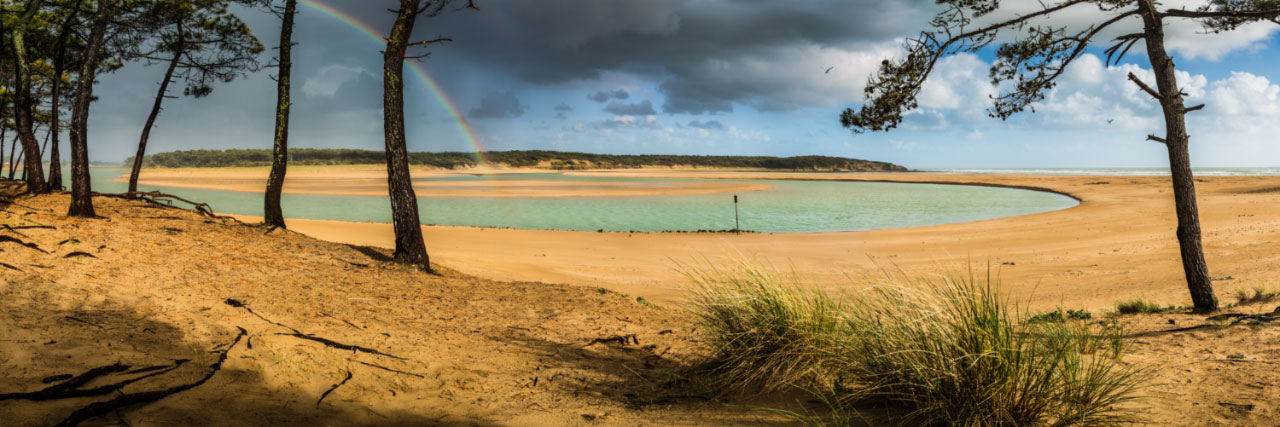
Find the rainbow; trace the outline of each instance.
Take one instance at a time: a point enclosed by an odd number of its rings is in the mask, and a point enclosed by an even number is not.
[[[431,77],[421,65],[410,61],[406,61],[409,70],[427,87],[434,97],[453,119],[456,126],[474,151],[478,165],[485,166],[488,162],[483,155],[485,151],[476,133],[469,123],[461,113],[456,105],[435,79]],[[379,31],[369,25],[342,11],[316,0],[299,0],[300,4],[342,22],[366,35],[380,45],[385,46],[386,41]]]

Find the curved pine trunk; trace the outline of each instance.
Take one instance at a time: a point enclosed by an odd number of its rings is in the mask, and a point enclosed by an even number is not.
[[[15,122],[18,137],[24,153],[23,176],[27,187],[26,192],[32,194],[48,193],[48,187],[44,179],[39,143],[35,136],[33,128],[33,102],[31,92],[30,72],[24,39],[25,25],[19,24],[11,28],[10,45],[14,67]],[[31,19],[31,13],[27,13],[25,17],[19,19]],[[31,9],[35,9],[35,5],[30,5]]]
[[[73,107],[70,135],[72,170],[72,200],[68,212],[68,216],[89,218],[96,217],[92,201],[87,140],[87,125],[94,82],[96,76],[98,57],[103,44],[111,8],[115,1],[111,0],[99,0],[96,12],[84,52]]]
[[[399,10],[384,53],[384,127],[389,193],[392,210],[396,245],[394,259],[401,263],[418,265],[425,269],[430,270],[429,260],[422,234],[416,196],[410,180],[403,110],[403,71],[405,54],[418,12],[418,0],[401,0]]]
[[[1189,155],[1189,136],[1187,132],[1185,118],[1187,111],[1176,80],[1175,67],[1164,46],[1163,22],[1157,14],[1152,0],[1140,0],[1138,5],[1145,24],[1144,32],[1148,56],[1155,76],[1166,127],[1166,135],[1164,139],[1168,152],[1178,226],[1176,231],[1185,276],[1196,312],[1211,312],[1218,310],[1218,302],[1214,293],[1203,250],[1194,178]]]
[[[161,106],[166,93],[182,54],[181,45],[181,35],[179,35],[178,47],[174,50],[174,55],[167,69],[156,96],[152,108],[143,128],[131,171],[128,184],[128,193],[136,192],[141,169],[146,151],[146,146],[149,139],[149,134],[161,110]],[[182,29],[179,23],[177,31],[181,34]]]
[[[280,39],[279,73],[277,79],[277,103],[272,167],[268,179],[264,199],[264,225],[286,228],[281,206],[281,193],[287,169],[288,153],[288,132],[290,112],[290,90],[292,33],[297,0],[287,0],[284,11]]]

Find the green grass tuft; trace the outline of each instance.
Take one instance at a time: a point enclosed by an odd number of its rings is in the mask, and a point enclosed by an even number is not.
[[[1121,301],[1116,303],[1116,312],[1120,314],[1140,314],[1161,313],[1176,310],[1180,308],[1176,306],[1163,306],[1144,297],[1135,297],[1128,300]]]
[[[1062,322],[1066,320],[1088,320],[1092,318],[1092,313],[1084,309],[1078,310],[1064,310],[1060,308],[1053,311],[1036,314],[1027,319],[1029,323],[1039,323]]]
[[[1246,305],[1266,303],[1273,301],[1280,297],[1280,292],[1275,288],[1262,285],[1257,285],[1250,289],[1237,289],[1235,296],[1237,300],[1237,305]]]
[[[1080,321],[1034,323],[998,295],[990,282],[971,273],[918,280],[891,274],[884,280],[862,282],[866,289],[846,297],[800,287],[767,270],[747,268],[737,273],[706,271],[690,275],[697,285],[691,308],[703,337],[713,352],[710,374],[717,384],[733,390],[763,392],[793,386],[821,395],[832,410],[823,420],[847,425],[856,414],[842,409],[864,401],[891,402],[907,408],[911,423],[957,425],[1103,425],[1130,422],[1133,415],[1122,405],[1134,399],[1145,375],[1118,362],[1125,351],[1122,331],[1114,325],[1103,327]],[[821,418],[796,416],[798,421],[813,423]]]

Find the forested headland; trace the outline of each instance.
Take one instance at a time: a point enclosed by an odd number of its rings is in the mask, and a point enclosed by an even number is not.
[[[656,167],[728,168],[805,171],[905,172],[907,168],[891,163],[840,157],[822,156],[775,157],[767,156],[652,155],[616,155],[536,150],[498,151],[480,153],[486,163],[518,168],[541,168],[554,170],[617,169]],[[246,167],[269,166],[272,162],[272,151],[265,149],[232,149],[228,150],[189,150],[160,153],[146,156],[143,163],[145,167],[160,168],[201,167]],[[349,149],[290,149],[288,162],[294,165],[344,165],[381,164],[385,162],[385,154],[380,151]],[[466,152],[409,152],[409,161],[411,165],[455,169],[473,167],[479,164],[476,153]],[[126,165],[134,163],[131,157],[125,160]]]

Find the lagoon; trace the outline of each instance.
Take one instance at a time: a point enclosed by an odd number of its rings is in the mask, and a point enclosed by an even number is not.
[[[768,190],[740,192],[738,210],[742,230],[769,233],[803,233],[870,230],[975,221],[1065,209],[1079,204],[1074,198],[1054,193],[1008,188],[932,184],[738,179],[772,186]],[[733,193],[712,194],[611,197],[499,198],[477,197],[419,197],[422,224],[590,231],[672,231],[731,230],[735,228]],[[284,194],[282,201],[285,216],[291,218],[374,222],[391,222],[389,203],[385,197]],[[262,198],[260,193],[140,186],[141,191],[155,190],[210,204],[217,213],[262,215]],[[685,179],[578,176],[553,173],[493,175],[462,175],[421,179],[417,181],[504,180],[647,182],[655,184],[690,181]],[[124,192],[126,184],[111,180],[126,171],[115,168],[93,168],[93,190],[103,193]]]

